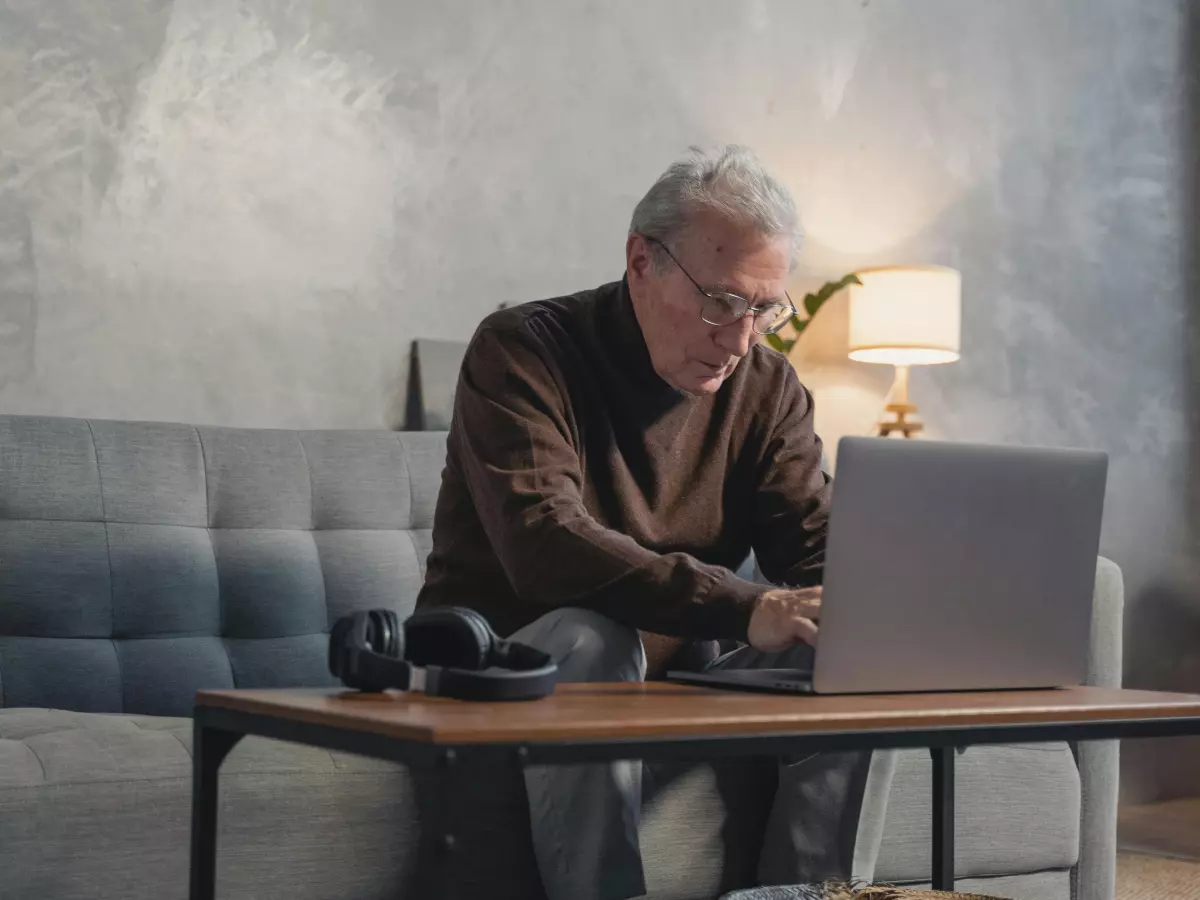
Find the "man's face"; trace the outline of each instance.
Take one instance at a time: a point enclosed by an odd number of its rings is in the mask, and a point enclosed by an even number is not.
[[[713,214],[708,214],[697,217],[684,235],[667,246],[679,265],[668,259],[662,271],[655,271],[651,255],[655,247],[639,234],[631,235],[627,242],[627,271],[633,304],[656,372],[670,385],[689,394],[701,395],[715,392],[761,336],[754,332],[752,314],[725,326],[713,326],[700,318],[704,297],[679,267],[683,267],[705,290],[735,293],[756,306],[783,300],[786,280],[790,270],[791,244],[787,236],[771,237],[739,228]]]

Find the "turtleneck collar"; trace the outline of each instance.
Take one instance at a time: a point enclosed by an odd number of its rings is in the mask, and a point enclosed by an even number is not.
[[[620,364],[629,374],[631,378],[643,386],[648,392],[648,399],[657,401],[655,405],[671,406],[678,402],[687,400],[692,396],[667,383],[656,371],[634,307],[628,284],[628,278],[625,274],[618,284],[609,320],[612,326],[609,331]]]
[[[639,380],[646,382],[648,387],[668,387],[655,370],[649,350],[632,302],[627,276],[623,276],[617,287],[613,314],[610,319],[613,326],[612,333],[620,364]]]

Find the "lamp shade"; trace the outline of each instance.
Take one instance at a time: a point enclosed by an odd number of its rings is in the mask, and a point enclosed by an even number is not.
[[[921,365],[953,362],[959,359],[960,339],[961,279],[959,271],[941,266],[896,266],[864,269],[856,272],[862,284],[850,286],[849,357],[857,361],[897,365]]]

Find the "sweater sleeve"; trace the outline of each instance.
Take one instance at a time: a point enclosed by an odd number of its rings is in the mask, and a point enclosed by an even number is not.
[[[655,553],[626,535],[600,525],[586,510],[582,499],[583,471],[573,440],[565,386],[557,382],[552,369],[520,332],[483,326],[472,341],[464,361],[455,400],[456,434],[468,489],[487,536],[516,595],[547,610],[568,605],[592,609],[630,627],[660,634],[694,639],[745,638],[751,608],[767,587],[744,581],[722,567],[704,564],[686,553]]]
[[[813,428],[813,396],[799,381],[794,370],[787,365],[773,425],[769,433],[761,460],[754,509],[752,542],[757,562],[764,576],[773,584],[800,587],[818,585],[822,582],[832,479],[822,470],[823,443]]]

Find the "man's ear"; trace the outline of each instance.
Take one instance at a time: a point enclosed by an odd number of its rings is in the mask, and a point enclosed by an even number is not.
[[[641,283],[645,281],[650,273],[653,263],[650,246],[647,240],[641,234],[633,233],[628,236],[626,244],[626,266],[629,279],[631,283]]]

